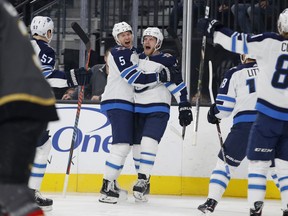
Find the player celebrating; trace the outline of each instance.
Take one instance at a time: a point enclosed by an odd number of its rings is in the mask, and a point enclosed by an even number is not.
[[[87,71],[83,68],[68,71],[70,72],[65,72],[54,69],[55,65],[55,52],[52,47],[49,46],[50,41],[52,40],[53,34],[54,25],[52,19],[48,17],[41,16],[37,16],[32,19],[30,27],[32,38],[31,42],[35,51],[39,58],[41,62],[42,66],[42,73],[53,89],[55,94],[56,98],[61,99],[63,94],[69,87],[73,87],[79,85],[84,85],[88,84],[91,76],[91,70]],[[52,144],[49,138],[49,131],[46,131],[42,136],[41,140],[39,141],[31,174],[31,177],[29,181],[29,187],[35,191],[35,198],[38,205],[43,209],[47,211],[52,210],[53,200],[43,197],[40,192],[39,192],[44,175],[47,165],[47,159],[52,146]]]
[[[134,134],[134,86],[142,87],[155,85],[161,81],[169,81],[170,73],[168,69],[162,69],[161,71],[143,72],[138,66],[139,58],[133,46],[133,34],[131,26],[125,22],[115,23],[112,33],[115,40],[118,45],[112,48],[108,56],[107,61],[109,68],[109,73],[105,90],[102,96],[101,106],[101,110],[106,112],[112,128],[112,137],[113,139],[109,154],[105,164],[105,171],[103,181],[103,185],[101,191],[100,202],[111,203],[116,204],[119,197],[119,192],[115,186],[116,181],[123,167],[127,156],[130,151],[131,146],[134,142],[133,138]]]
[[[216,104],[212,104],[207,116],[209,123],[216,124],[221,119],[228,117],[233,113],[233,125],[224,143],[224,153],[227,164],[224,163],[222,152],[220,151],[218,155],[219,158],[210,178],[208,200],[197,208],[205,214],[213,212],[217,204],[221,198],[227,187],[231,178],[230,174],[233,174],[235,170],[240,164],[246,155],[249,134],[251,129],[251,127],[256,118],[257,111],[255,110],[255,106],[257,98],[256,91],[256,86],[259,69],[256,63],[256,61],[247,55],[240,55],[242,64],[232,68],[226,72],[218,93],[216,100]],[[278,183],[277,176],[273,171],[272,176],[277,185]],[[228,171],[226,168],[228,165]]]
[[[177,80],[173,80],[177,83],[168,82],[164,84],[160,83],[154,86],[148,87],[135,87],[135,92],[134,96],[135,100],[135,113],[137,113],[137,126],[138,143],[140,143],[140,149],[137,160],[140,162],[138,174],[138,180],[133,188],[133,194],[137,202],[138,201],[147,201],[147,197],[145,195],[149,193],[150,185],[149,181],[151,172],[157,155],[158,145],[165,131],[169,119],[171,100],[171,94],[173,94],[179,104],[179,121],[181,126],[186,126],[190,124],[192,120],[191,104],[188,102],[187,95],[187,90],[180,71],[179,70]],[[147,70],[158,71],[165,67],[173,68],[178,68],[177,61],[175,57],[167,53],[163,53],[158,50],[161,48],[164,37],[158,27],[150,27],[143,31],[142,40],[144,51],[139,57],[139,67],[146,72]],[[134,152],[133,158],[137,157]]]
[[[283,216],[288,216],[288,148],[288,68],[287,64],[288,60],[287,50],[288,38],[288,9],[285,9],[279,16],[277,25],[279,34],[270,32],[252,36],[247,34],[235,32],[225,27],[217,20],[205,19],[199,20],[198,27],[209,37],[213,37],[214,43],[220,44],[226,49],[233,52],[249,54],[255,56],[261,73],[258,75],[257,90],[257,99],[256,108],[258,112],[256,120],[253,124],[249,139],[247,157],[249,161],[248,188],[248,199],[250,206],[250,216],[258,216],[262,215],[262,211],[266,189],[266,178],[268,170],[275,155],[275,164],[279,182],[282,204]]]
[[[25,24],[19,20],[16,10],[6,1],[0,0],[0,78],[1,82],[0,89],[0,133],[1,137],[0,150],[0,215],[19,216],[44,216],[43,212],[35,202],[34,194],[27,186],[32,164],[34,158],[36,145],[41,135],[45,130],[49,121],[58,119],[55,107],[55,99],[48,84],[40,72],[40,63],[29,41],[28,35]]]

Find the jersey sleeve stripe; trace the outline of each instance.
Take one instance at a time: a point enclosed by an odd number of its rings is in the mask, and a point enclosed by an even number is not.
[[[141,73],[139,70],[138,72],[137,72],[128,79],[128,83],[130,84],[134,83],[134,81],[138,78]]]
[[[238,34],[236,31],[232,36],[232,47],[231,48],[232,52],[235,52],[236,50],[236,44],[237,38],[236,38]]]
[[[51,69],[50,71],[43,71],[42,73],[45,78],[51,75],[52,73]]]
[[[226,107],[217,105],[217,109],[220,111],[232,112],[234,108]]]
[[[173,95],[178,92],[180,92],[184,87],[185,89],[185,85],[183,82],[181,83],[173,90],[171,92]]]
[[[243,34],[244,39],[243,42],[243,49],[244,53],[242,54],[247,54],[248,52],[247,39],[247,35],[245,34]]]
[[[230,97],[223,95],[217,95],[216,100],[221,100],[235,103],[236,102],[235,98]]]
[[[130,72],[137,68],[137,65],[133,65],[125,69],[121,72],[121,76],[122,78],[126,77],[129,73],[132,73]]]

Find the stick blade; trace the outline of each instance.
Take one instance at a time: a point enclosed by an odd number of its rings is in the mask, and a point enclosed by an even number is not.
[[[71,27],[74,31],[80,38],[85,45],[88,51],[90,48],[90,40],[89,38],[81,27],[77,22],[72,22],[71,25]]]

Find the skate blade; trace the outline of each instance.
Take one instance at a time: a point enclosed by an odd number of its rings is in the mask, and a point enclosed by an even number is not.
[[[148,198],[142,193],[135,191],[134,190],[133,195],[135,199],[135,202],[141,203],[146,202],[148,202]]]
[[[52,205],[50,206],[38,206],[45,212],[52,211],[53,207],[52,209]]]
[[[198,216],[211,215],[212,215],[212,212],[208,211],[209,210],[204,210],[204,213],[203,211],[198,209],[200,212],[199,211]]]
[[[110,197],[106,195],[101,194],[99,200],[97,201],[104,203],[112,204],[116,204],[118,200],[118,198],[114,197]]]

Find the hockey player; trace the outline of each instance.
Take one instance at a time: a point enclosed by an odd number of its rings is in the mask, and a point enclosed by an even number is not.
[[[135,100],[135,113],[137,113],[136,122],[137,133],[139,140],[135,143],[140,143],[140,150],[137,158],[139,162],[138,179],[133,188],[133,194],[136,201],[146,202],[148,197],[144,196],[149,193],[150,187],[149,181],[151,173],[157,153],[158,145],[164,133],[170,116],[171,94],[173,94],[179,104],[179,122],[181,126],[186,126],[190,124],[192,120],[191,104],[188,102],[186,86],[182,79],[181,73],[179,70],[176,83],[168,82],[164,84],[160,83],[154,86],[146,87],[135,87],[135,92],[134,96]],[[163,35],[159,28],[155,27],[150,27],[143,31],[142,40],[144,51],[139,57],[139,67],[145,71],[149,70],[156,71],[164,67],[173,67],[178,68],[177,61],[175,57],[167,53],[163,53],[158,50],[162,47]],[[133,158],[137,157],[134,152]]]
[[[233,113],[233,126],[224,143],[224,153],[227,164],[224,163],[221,150],[218,155],[219,158],[210,178],[208,200],[197,208],[205,214],[212,213],[227,187],[231,178],[230,174],[233,174],[235,170],[240,164],[246,155],[246,152],[250,130],[252,125],[256,118],[257,111],[255,110],[255,106],[257,98],[256,90],[257,84],[256,84],[259,71],[256,61],[247,55],[240,55],[242,64],[239,65],[228,70],[225,75],[216,98],[216,103],[211,105],[210,109],[207,115],[208,123],[215,124],[222,119],[228,117]],[[277,176],[273,170],[272,176],[277,185],[278,183]],[[229,174],[227,171],[226,166],[228,166]]]
[[[58,120],[55,105],[55,99],[49,85],[42,75],[40,69],[40,63],[33,49],[29,40],[25,24],[18,19],[17,13],[13,6],[4,0],[0,0],[0,78],[1,82],[0,87],[0,134],[1,138],[0,147],[0,215],[5,216],[41,216],[45,215],[35,202],[34,195],[28,187],[28,181],[35,153],[36,145],[41,135],[46,129],[48,121]]]
[[[91,76],[91,71],[89,70],[88,72],[83,68],[73,70],[66,72],[60,71],[55,69],[55,52],[53,48],[48,45],[52,39],[54,26],[52,19],[48,17],[42,16],[37,16],[32,19],[30,27],[32,38],[31,42],[33,47],[41,62],[42,68],[42,73],[54,91],[56,98],[60,99],[68,87],[73,87],[79,85],[84,85],[88,84]],[[40,192],[39,192],[44,175],[47,165],[47,159],[52,146],[52,144],[49,138],[49,131],[46,131],[42,136],[41,140],[39,141],[31,174],[31,177],[29,181],[29,187],[35,191],[35,197],[36,201],[40,207],[46,211],[52,210],[53,200],[43,197]]]
[[[153,71],[145,73],[138,67],[139,58],[133,46],[133,34],[131,26],[125,22],[115,23],[112,33],[115,40],[118,45],[112,48],[108,56],[107,61],[109,68],[109,73],[106,86],[103,95],[102,93],[101,110],[106,112],[112,128],[112,145],[107,159],[105,165],[105,169],[103,181],[103,185],[100,192],[101,194],[99,200],[101,202],[116,204],[119,197],[119,192],[115,186],[116,181],[124,165],[126,157],[130,151],[131,146],[134,142],[133,138],[134,134],[134,86],[150,86],[155,85],[161,81],[169,81],[170,74],[169,70],[162,68],[158,71]]]
[[[247,157],[249,161],[248,188],[248,199],[250,206],[250,216],[261,216],[266,189],[266,178],[268,170],[275,155],[275,164],[277,173],[279,180],[279,187],[281,194],[283,216],[288,216],[288,147],[288,69],[287,65],[288,59],[287,51],[288,37],[288,9],[285,9],[279,16],[277,25],[279,34],[270,32],[252,36],[247,34],[235,32],[225,27],[217,20],[205,19],[199,20],[198,27],[208,37],[213,37],[213,42],[221,45],[226,49],[233,52],[250,54],[256,57],[260,72],[257,83],[257,99],[256,108],[258,111],[257,117],[252,127],[249,139]]]

